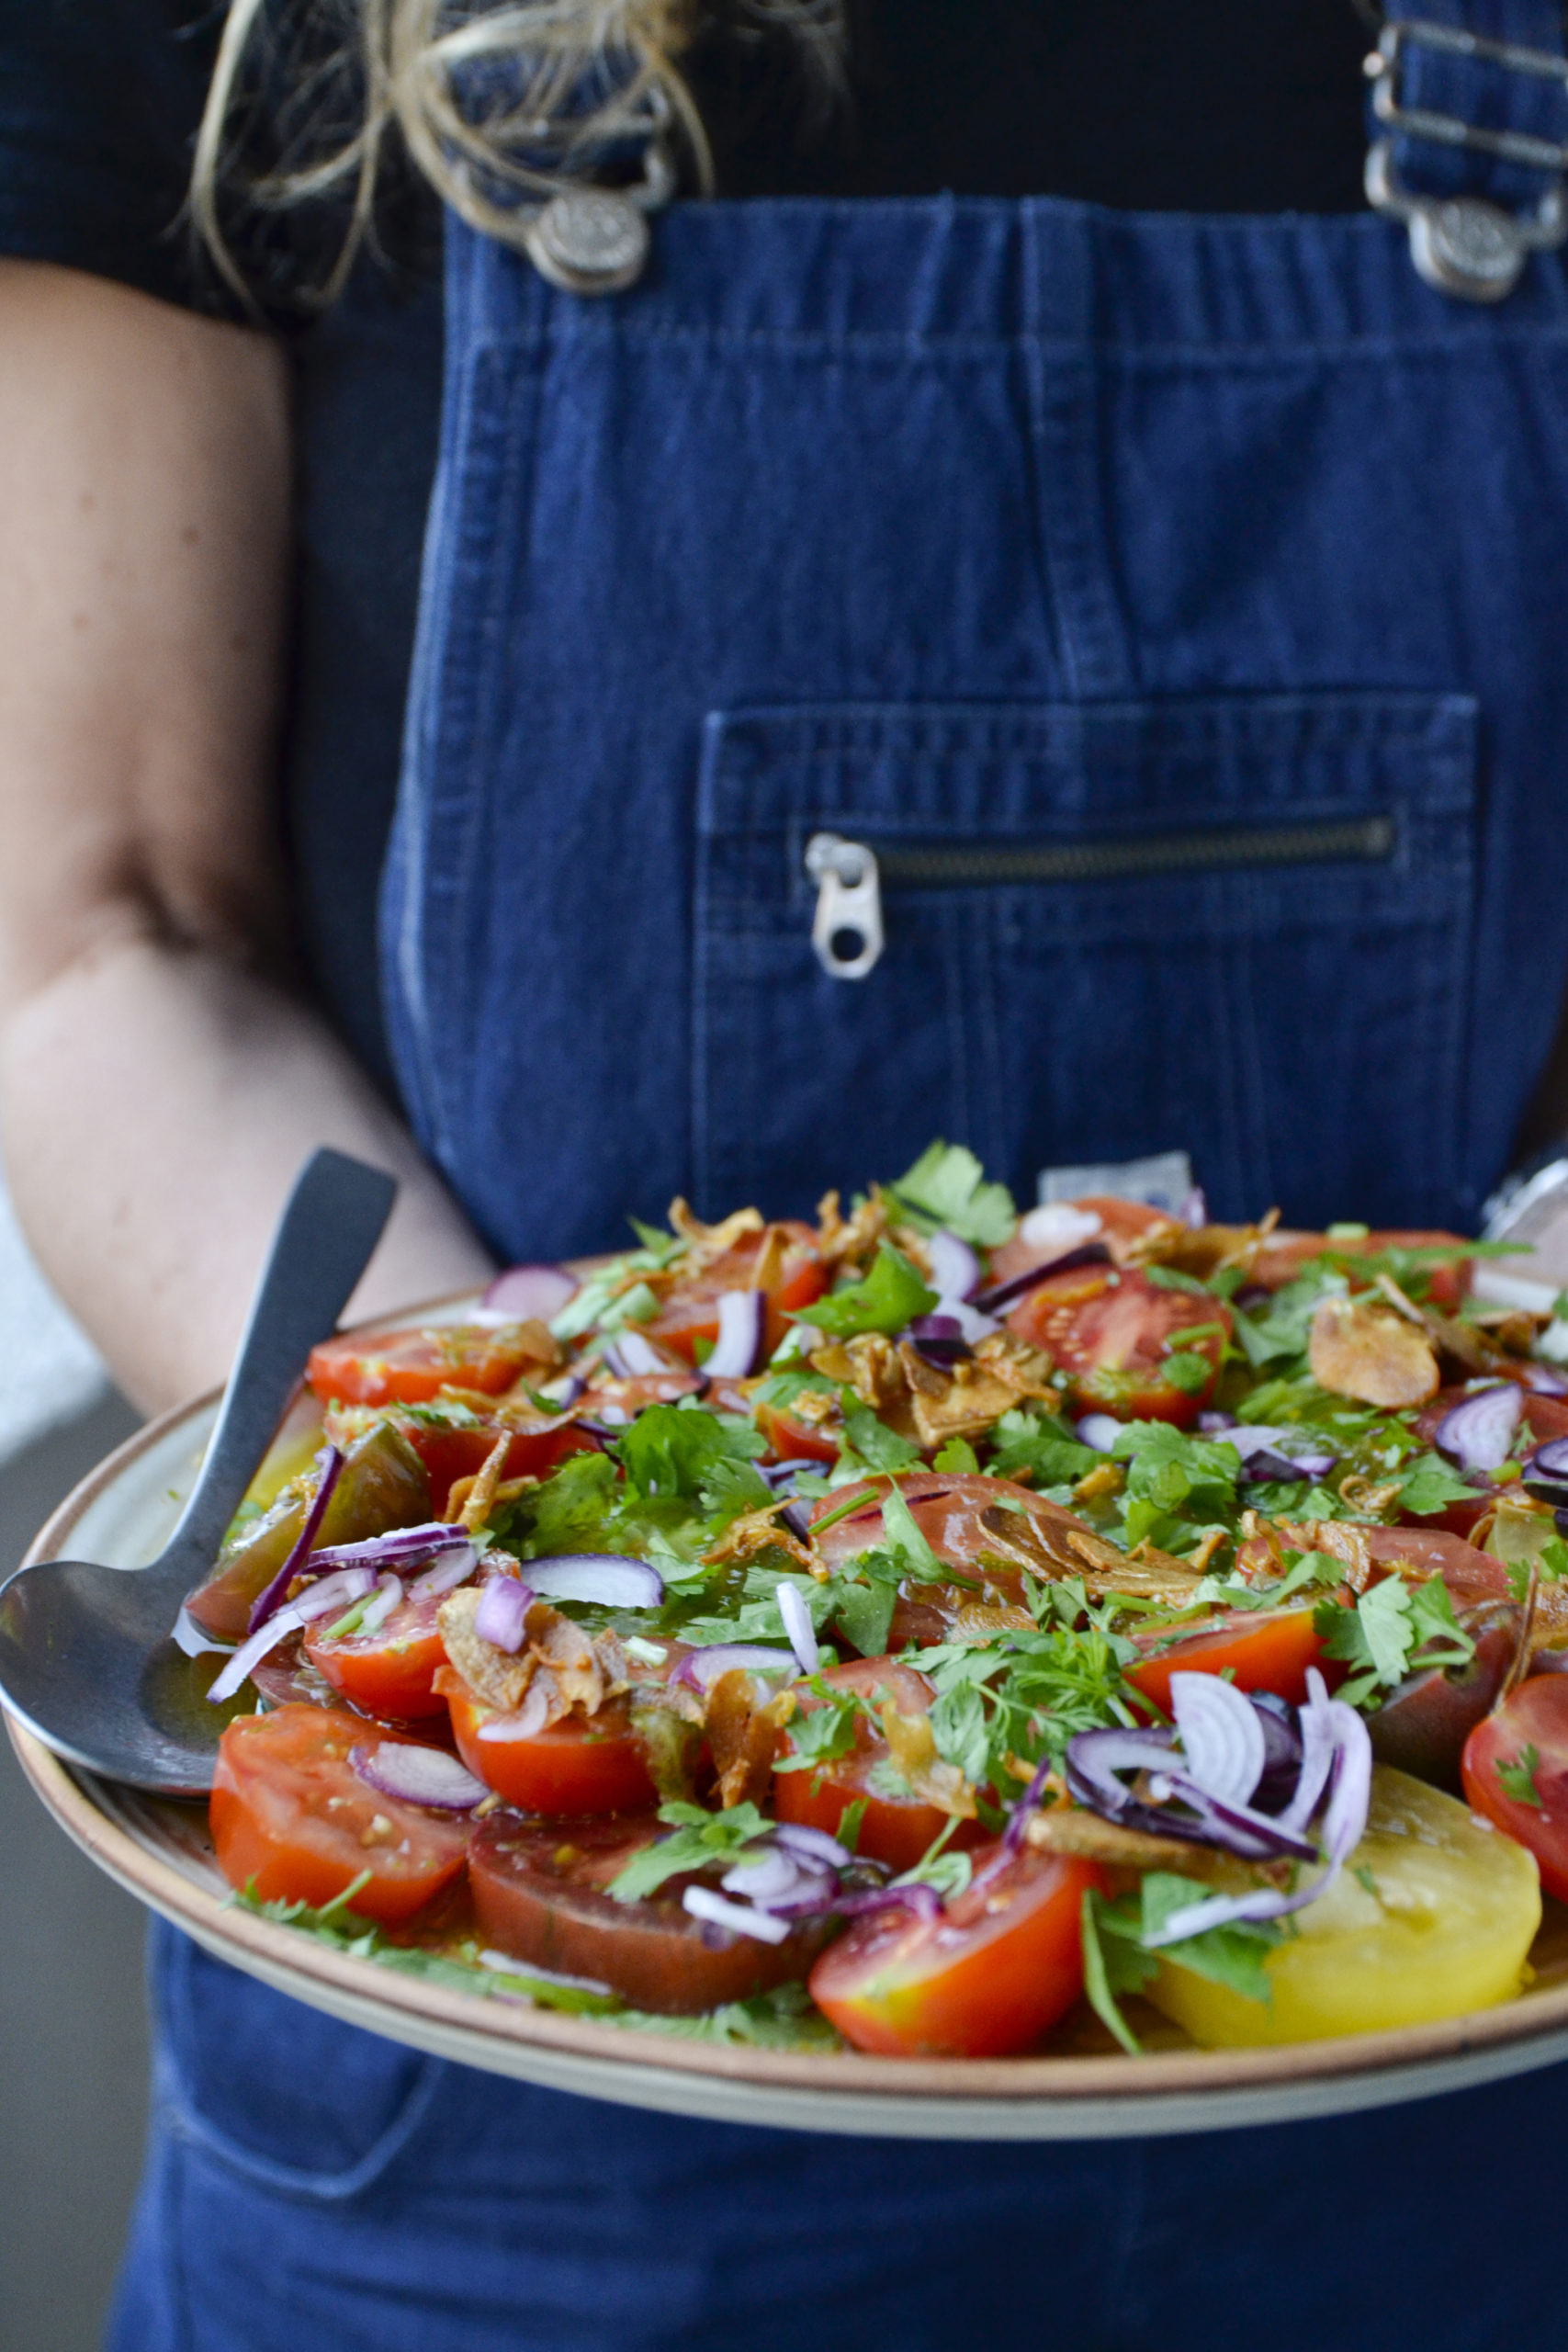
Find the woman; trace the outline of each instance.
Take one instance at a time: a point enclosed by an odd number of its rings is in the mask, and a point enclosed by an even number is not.
[[[4,281],[6,1012],[0,1076],[14,1187],[44,1261],[142,1400],[165,1403],[220,1372],[273,1206],[307,1146],[329,1138],[399,1169],[404,1202],[362,1306],[451,1288],[501,1256],[588,1248],[682,1189],[707,1213],[755,1195],[784,1212],[949,1132],[1025,1192],[1048,1164],[1187,1147],[1221,1212],[1472,1220],[1547,1059],[1568,956],[1553,776],[1567,743],[1563,271],[1540,251],[1495,309],[1510,239],[1502,216],[1419,210],[1420,278],[1401,222],[1360,210],[1360,23],[1341,0],[1279,7],[939,3],[852,11],[837,96],[828,10],[565,6],[479,16],[481,49],[412,0],[364,8],[373,122],[397,111],[416,165],[379,223],[402,277],[316,251],[308,209],[238,220],[220,130],[274,139],[274,191],[346,187],[367,225],[374,141],[334,177],[292,98],[231,40],[197,182],[214,251],[264,308],[325,284],[336,303],[288,344],[174,307],[197,291],[150,234],[204,62],[147,0],[62,50],[66,12],[18,12]],[[1560,2330],[1558,2078],[1350,2121],[1159,2146],[955,2149],[750,2132],[601,2109],[440,2067],[303,2012],[163,1938],[159,2122],[113,2341],[130,2346],[777,2345],[1052,2333],[1077,2344],[1182,2346],[1261,2327],[1284,2346],[1407,2333],[1443,2348]],[[1388,78],[1394,100],[1561,142],[1562,79],[1428,44]],[[1551,238],[1555,164],[1395,133],[1387,201],[1483,197]],[[1562,56],[1562,21],[1545,0],[1430,0],[1428,17]],[[430,182],[447,199],[443,279],[422,269]],[[544,212],[573,175],[623,195]],[[87,51],[107,85],[102,113],[79,102]],[[280,852],[271,785],[278,740],[289,823]],[[379,879],[383,1050],[369,909]],[[290,465],[299,570],[288,632]]]

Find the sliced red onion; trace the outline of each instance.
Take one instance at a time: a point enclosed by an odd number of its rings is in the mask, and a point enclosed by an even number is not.
[[[1257,1809],[1279,1816],[1299,1786],[1303,1750],[1297,1709],[1274,1692],[1249,1692],[1265,1741],[1265,1766],[1251,1800]]]
[[[942,1917],[942,1900],[935,1888],[923,1882],[914,1881],[836,1896],[831,1908],[844,1917],[863,1917],[894,1909],[903,1909],[929,1921]]]
[[[359,1778],[375,1790],[397,1800],[446,1811],[468,1812],[491,1793],[486,1784],[468,1770],[457,1757],[444,1750],[400,1742],[384,1741],[374,1747],[360,1744],[351,1749],[348,1760]]]
[[[1123,1425],[1110,1414],[1092,1412],[1082,1416],[1075,1425],[1075,1433],[1079,1442],[1100,1453],[1110,1453]]]
[[[807,1860],[841,1870],[850,1867],[854,1858],[848,1848],[827,1832],[807,1825],[779,1823],[773,1830],[773,1842],[798,1854]]]
[[[694,1650],[682,1660],[670,1679],[672,1685],[683,1685],[705,1693],[724,1673],[733,1670],[785,1673],[793,1679],[798,1668],[793,1650],[747,1644],[719,1644]]]
[[[1231,1431],[1238,1426],[1236,1417],[1226,1411],[1212,1408],[1199,1412],[1196,1425],[1201,1433],[1211,1435]]]
[[[695,1885],[687,1888],[682,1896],[682,1907],[692,1916],[706,1923],[776,1946],[786,1940],[792,1929],[786,1920],[727,1899],[706,1888]]]
[[[972,1350],[958,1317],[952,1314],[938,1312],[918,1317],[908,1326],[906,1335],[918,1353],[937,1369],[946,1369],[971,1357]]]
[[[1290,1894],[1263,1887],[1240,1895],[1216,1895],[1182,1907],[1168,1916],[1157,1936],[1147,1939],[1154,1949],[1240,1920],[1261,1921],[1280,1917],[1305,1907],[1327,1891],[1364,1836],[1369,1809],[1373,1756],[1369,1732],[1361,1717],[1345,1702],[1329,1700],[1320,1672],[1311,1668],[1307,1675],[1309,1701],[1303,1712],[1303,1730],[1315,1773],[1326,1736],[1330,1793],[1323,1822],[1323,1855],[1326,1867],[1316,1881]],[[1308,1733],[1309,1719],[1317,1718],[1317,1730]]]
[[[702,1368],[709,1378],[746,1378],[757,1370],[764,1350],[767,1293],[753,1289],[722,1292],[718,1297],[719,1335]]]
[[[421,1573],[408,1588],[411,1600],[442,1596],[465,1581],[472,1572],[478,1558],[477,1549],[470,1541],[461,1552],[455,1549],[445,1554],[431,1566]]]
[[[606,1369],[615,1377],[637,1378],[668,1373],[673,1368],[670,1361],[642,1332],[629,1327],[622,1329],[605,1347],[603,1360]]]
[[[782,1579],[775,1589],[775,1599],[785,1633],[803,1674],[809,1676],[818,1672],[821,1663],[819,1647],[808,1611],[798,1589]]]
[[[581,1374],[573,1372],[543,1386],[538,1393],[558,1407],[564,1414],[585,1392],[589,1384]]]
[[[647,1562],[626,1555],[589,1555],[555,1556],[527,1563],[527,1575],[536,1594],[546,1597],[615,1608],[652,1608],[662,1602],[664,1589],[662,1579]]]
[[[307,1510],[300,1532],[284,1563],[253,1604],[247,1623],[247,1633],[255,1634],[281,1604],[290,1584],[310,1556],[313,1544],[344,1464],[344,1454],[334,1443],[328,1443],[316,1457],[315,1467],[319,1475],[316,1491]],[[323,1564],[319,1557],[311,1563],[313,1567]]]
[[[1471,1392],[1444,1416],[1434,1432],[1434,1443],[1467,1471],[1494,1471],[1510,1458],[1524,1410],[1524,1392],[1516,1382],[1506,1381]]]
[[[788,1503],[779,1514],[779,1521],[801,1544],[809,1544],[811,1539],[810,1514],[805,1502],[797,1500]]]
[[[217,1704],[233,1695],[248,1679],[252,1667],[266,1655],[286,1634],[331,1611],[340,1612],[375,1589],[376,1577],[367,1566],[345,1568],[321,1578],[291,1602],[277,1610],[234,1653],[208,1690],[208,1701]]]
[[[971,1299],[980,1285],[982,1271],[979,1258],[972,1247],[958,1236],[944,1228],[931,1235],[925,1245],[932,1281],[941,1299],[964,1301]]]
[[[1548,1440],[1536,1449],[1530,1460],[1530,1472],[1552,1478],[1568,1479],[1568,1437]]]
[[[1231,1444],[1242,1457],[1244,1476],[1249,1480],[1289,1481],[1303,1476],[1322,1476],[1332,1469],[1339,1455],[1323,1441],[1300,1426],[1236,1425],[1217,1433],[1218,1442]]]
[[[1064,1201],[1042,1204],[1025,1214],[1019,1225],[1016,1238],[1029,1246],[1067,1250],[1077,1246],[1103,1230],[1103,1221],[1099,1213]]]
[[[483,1587],[472,1628],[476,1635],[512,1656],[521,1649],[525,1634],[525,1619],[536,1595],[532,1588],[509,1574],[494,1574]]]
[[[579,1280],[560,1265],[529,1263],[511,1267],[497,1277],[485,1291],[480,1304],[484,1310],[517,1320],[537,1319],[548,1323],[580,1289]]]
[[[773,1896],[787,1896],[798,1891],[805,1874],[803,1862],[782,1849],[770,1846],[754,1858],[738,1863],[726,1873],[719,1883],[725,1893],[764,1905]]]
[[[1052,1277],[1089,1266],[1111,1262],[1111,1252],[1104,1242],[1089,1241],[1058,1258],[1030,1270],[999,1285],[981,1293],[971,1302],[976,1310],[985,1315],[996,1315]]]
[[[1248,1698],[1220,1675],[1178,1671],[1170,1676],[1171,1706],[1185,1760],[1187,1773],[1207,1794],[1223,1803],[1244,1805],[1251,1799],[1265,1769],[1266,1747],[1263,1727]]]
[[[378,1632],[404,1600],[404,1589],[400,1577],[388,1571],[378,1579],[378,1589],[373,1598],[367,1601],[356,1626],[352,1629],[355,1634],[369,1635]]]
[[[1051,1770],[1051,1760],[1048,1755],[1040,1763],[1022,1794],[1012,1806],[1003,1842],[1008,1852],[1016,1853],[1021,1849],[1031,1815],[1039,1808]]]
[[[513,1714],[493,1716],[480,1726],[478,1736],[480,1740],[502,1743],[513,1740],[529,1741],[544,1729],[549,1714],[549,1695],[544,1684],[536,1679],[526,1691],[521,1709]]]
[[[362,1566],[378,1570],[386,1567],[400,1568],[442,1553],[473,1549],[468,1532],[460,1526],[446,1522],[428,1522],[411,1528],[394,1530],[355,1543],[321,1549],[312,1555],[312,1566],[338,1568]]]
[[[1176,1214],[1179,1221],[1194,1230],[1201,1230],[1208,1222],[1206,1196],[1202,1188],[1195,1185],[1191,1188]]]
[[[1553,1396],[1568,1396],[1568,1377],[1560,1370],[1539,1362],[1531,1362],[1521,1366],[1521,1376],[1526,1386],[1536,1393]]]
[[[1067,1743],[1065,1774],[1073,1795],[1093,1811],[1132,1827],[1218,1846],[1244,1860],[1286,1857],[1315,1860],[1318,1849],[1280,1821],[1247,1805],[1214,1798],[1179,1770],[1182,1758],[1174,1752],[1171,1734],[1157,1732],[1131,1733],[1110,1729],[1078,1733]],[[1143,1802],[1116,1776],[1125,1770],[1149,1770],[1151,1802]],[[1175,1812],[1165,1800],[1176,1801],[1188,1809],[1186,1814]]]
[[[793,1457],[773,1464],[757,1464],[760,1473],[765,1481],[775,1492],[791,1481],[796,1474],[821,1475],[829,1465],[819,1459],[813,1457]]]

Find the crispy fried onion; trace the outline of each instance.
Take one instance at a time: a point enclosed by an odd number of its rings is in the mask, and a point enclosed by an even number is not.
[[[1309,1362],[1314,1377],[1328,1392],[1384,1409],[1397,1409],[1425,1404],[1437,1391],[1440,1381],[1436,1350],[1419,1317],[1414,1322],[1384,1303],[1364,1295],[1354,1298],[1325,1298],[1315,1307],[1310,1329]]]
[[[1235,1226],[1210,1224],[1194,1228],[1177,1219],[1164,1219],[1126,1241],[1120,1253],[1127,1263],[1168,1265],[1204,1281],[1222,1270],[1236,1269],[1250,1276],[1259,1254],[1279,1223],[1280,1211],[1275,1206],[1257,1224]]]
[[[830,1573],[813,1546],[799,1540],[786,1525],[780,1523],[780,1515],[790,1507],[791,1498],[786,1495],[758,1510],[737,1518],[704,1555],[705,1564],[716,1565],[748,1560],[767,1550],[782,1550],[821,1581]]]
[[[911,1343],[872,1333],[819,1349],[809,1358],[813,1369],[848,1386],[891,1428],[930,1453],[952,1439],[982,1436],[1022,1398],[1055,1397],[1049,1385],[1050,1360],[1010,1331],[1001,1331],[982,1340],[972,1357],[946,1368],[930,1364]]]
[[[976,1812],[975,1793],[960,1770],[939,1755],[928,1715],[901,1713],[889,1698],[876,1711],[890,1753],[890,1762],[916,1798],[961,1819],[975,1818]]]
[[[684,1198],[679,1196],[670,1204],[669,1226],[687,1245],[688,1254],[683,1272],[690,1272],[695,1265],[705,1265],[728,1253],[744,1237],[763,1232],[764,1221],[760,1211],[753,1206],[737,1210],[716,1226],[706,1226],[694,1216]]]
[[[629,1661],[617,1635],[608,1631],[592,1635],[544,1600],[536,1600],[526,1612],[525,1646],[513,1657],[479,1636],[473,1630],[481,1593],[477,1587],[465,1587],[450,1594],[441,1604],[437,1621],[447,1660],[476,1698],[505,1715],[516,1717],[516,1736],[531,1737],[576,1711],[588,1717],[631,1686]]]
[[[994,1550],[1044,1581],[1080,1577],[1092,1599],[1116,1591],[1134,1598],[1169,1600],[1179,1606],[1187,1604],[1200,1577],[1187,1563],[1145,1544],[1125,1555],[1065,1511],[1022,1514],[992,1504],[981,1513],[981,1523]]]
[[[773,1695],[742,1666],[716,1677],[706,1697],[705,1725],[708,1746],[717,1775],[721,1804],[727,1809],[745,1801],[760,1804],[767,1797],[784,1726],[795,1711],[795,1698],[789,1689]]]

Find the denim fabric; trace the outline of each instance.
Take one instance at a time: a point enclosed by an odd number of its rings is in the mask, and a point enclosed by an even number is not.
[[[775,1213],[906,1164],[934,1132],[964,1138],[1027,1197],[1040,1167],[1187,1147],[1217,1213],[1465,1223],[1496,1177],[1553,1030],[1568,958],[1568,800],[1548,787],[1568,751],[1568,672],[1558,645],[1568,580],[1568,291],[1558,256],[1540,256],[1496,311],[1455,303],[1416,279],[1401,227],[1382,220],[1124,216],[1053,200],[688,204],[659,222],[649,278],[609,304],[554,293],[517,257],[454,226],[448,237],[446,400],[384,927],[392,1046],[419,1134],[503,1254],[604,1248],[682,1191],[712,1216],[755,1193]],[[879,842],[1091,842],[1339,813],[1390,817],[1391,859],[1018,887],[887,892],[887,955],[863,982],[829,979],[813,956],[802,840],[819,826]]]
[[[448,224],[446,391],[384,933],[389,1021],[419,1134],[502,1251],[525,1257],[600,1247],[684,1190],[710,1215],[756,1195],[776,1213],[906,1162],[937,1131],[970,1142],[1026,1196],[1040,1166],[1187,1147],[1219,1213],[1466,1221],[1495,1175],[1553,1031],[1568,958],[1568,669],[1558,644],[1568,603],[1568,284],[1549,255],[1495,312],[1457,306],[1416,279],[1400,227],[1379,220],[1130,218],[1056,201],[690,204],[660,221],[645,283],[605,304],[553,293],[516,257]],[[615,2110],[429,2063],[289,2004],[159,1931],[160,2086],[152,2165],[112,2338],[114,2352],[610,2352],[1056,2342],[1080,2352],[1204,2352],[1216,2340],[1473,2352],[1562,2338],[1562,2074],[1338,2121],[1142,2144],[960,2146],[817,2138]],[[886,956],[864,983],[830,980],[813,957],[803,842],[823,827],[892,848],[1131,843],[1245,828],[1374,820],[1386,853],[1086,880],[888,888]]]

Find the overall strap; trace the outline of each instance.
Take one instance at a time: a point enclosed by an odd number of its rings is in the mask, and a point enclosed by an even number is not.
[[[1368,63],[1373,136],[1367,166],[1367,190],[1371,206],[1407,222],[1415,267],[1428,283],[1453,297],[1484,303],[1503,300],[1517,283],[1531,250],[1560,245],[1568,235],[1563,178],[1568,169],[1568,77],[1562,0],[1420,0],[1419,15],[1387,18]]]

